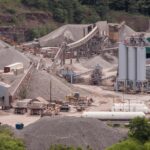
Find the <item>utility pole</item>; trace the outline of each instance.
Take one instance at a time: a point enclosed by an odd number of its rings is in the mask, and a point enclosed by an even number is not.
[[[52,101],[52,83],[50,78],[50,104]]]

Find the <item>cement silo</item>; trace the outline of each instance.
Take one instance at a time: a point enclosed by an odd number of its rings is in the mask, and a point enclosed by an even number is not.
[[[145,47],[138,47],[137,50],[137,80],[138,82],[142,82],[146,80],[146,51]]]
[[[137,67],[136,60],[137,59],[136,56],[137,55],[136,52],[137,54],[136,49],[135,47],[130,47],[129,45],[128,50],[128,79],[129,81],[133,81],[133,83],[136,79],[136,67],[137,69],[136,65]]]
[[[120,43],[119,46],[119,75],[118,79],[121,80],[126,80],[127,78],[127,51],[126,46],[122,43]]]

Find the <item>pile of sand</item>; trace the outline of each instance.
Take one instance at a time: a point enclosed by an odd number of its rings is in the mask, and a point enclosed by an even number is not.
[[[89,24],[85,25],[80,25],[72,24],[68,24],[66,25],[65,25],[44,36],[39,39],[40,45],[41,46],[43,47],[52,46],[50,47],[55,46],[60,46],[62,42],[67,41],[68,43],[79,40],[80,39],[84,37],[84,30],[88,25]]]
[[[15,48],[1,41],[0,42],[0,69],[3,69],[5,65],[6,66],[12,64],[12,63],[21,62],[23,63],[25,68],[28,68],[29,66],[29,64],[30,60],[23,54],[16,50],[15,49]]]
[[[46,99],[47,100],[49,100],[50,94],[50,80],[51,78],[52,86],[52,99],[55,100],[62,100],[66,97],[65,96],[73,92],[72,88],[69,85],[68,87],[67,80],[65,84],[56,77],[47,73],[46,71],[35,70],[32,76],[29,84],[29,88],[27,94],[27,98],[34,98],[40,96]]]
[[[50,146],[51,145],[55,144],[72,145],[77,147],[80,146],[84,148],[85,150],[87,146],[89,146],[95,150],[103,150],[107,147],[117,142],[125,137],[126,133],[124,133],[116,129],[107,126],[107,125],[100,121],[96,119],[87,118],[67,117],[44,117],[38,121],[26,127],[21,131],[20,135],[25,141],[28,150],[48,150]]]
[[[89,59],[84,59],[83,61],[83,59],[80,61],[83,66],[87,68],[95,68],[96,65],[98,65],[102,67],[103,69],[112,67],[112,64],[110,63],[100,56],[95,56]]]

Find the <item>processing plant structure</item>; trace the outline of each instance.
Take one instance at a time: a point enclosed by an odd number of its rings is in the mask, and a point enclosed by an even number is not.
[[[141,34],[134,35],[127,38],[119,43],[119,55],[118,74],[116,84],[116,90],[119,91],[131,91],[138,92],[136,91],[143,92],[148,90],[149,83],[146,76],[146,50],[150,45],[149,41],[148,40],[144,34],[140,33]]]

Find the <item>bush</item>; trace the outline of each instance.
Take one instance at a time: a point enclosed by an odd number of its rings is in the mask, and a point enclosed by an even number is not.
[[[144,145],[144,150],[150,150],[150,142],[146,142]]]
[[[60,145],[52,145],[49,150],[82,150],[82,148],[75,148],[72,146],[67,146],[59,144]]]
[[[20,139],[16,139],[13,135],[12,133],[8,128],[1,126],[0,129],[0,150],[25,150],[25,148],[24,144]]]
[[[139,140],[139,141],[143,141],[144,142],[150,139],[150,126],[148,122],[148,119],[144,118],[142,118],[138,117],[130,121],[129,126],[129,136]]]
[[[135,140],[129,139],[125,141],[123,141],[108,148],[105,150],[144,150],[144,148],[142,144]]]

